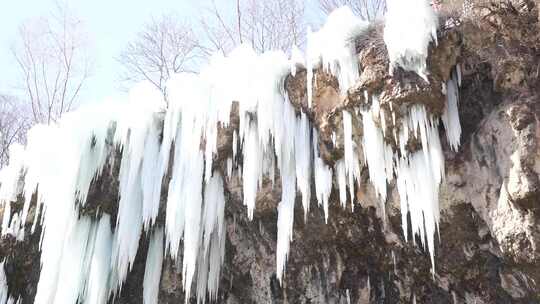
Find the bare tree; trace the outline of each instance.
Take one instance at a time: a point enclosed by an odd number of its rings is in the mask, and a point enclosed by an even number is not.
[[[12,52],[18,64],[22,77],[21,85],[24,91],[25,99],[31,104],[32,119],[34,123],[51,123],[58,119],[62,113],[69,111],[75,104],[88,77],[91,64],[89,57],[86,51],[88,46],[86,37],[80,20],[73,15],[66,5],[57,4],[57,10],[49,16],[31,20],[20,26],[19,31],[20,40],[12,47]]]
[[[128,44],[117,60],[123,65],[125,72],[123,77],[125,81],[131,83],[145,80],[150,82],[165,94],[165,84],[172,74],[182,72],[195,72],[196,62],[200,60],[202,56],[199,41],[187,23],[183,22],[175,15],[164,15],[159,18],[153,20],[145,25],[143,29],[132,42]]]
[[[23,103],[12,96],[0,95],[0,168],[7,164],[9,157],[9,147],[15,143],[24,143],[26,132],[29,126],[29,123],[26,110]]]
[[[235,11],[228,13],[219,10],[214,1],[213,6],[208,9],[209,14],[206,19],[202,21],[203,28],[210,44],[209,49],[220,51],[224,53],[230,51],[233,47],[242,43],[249,43],[257,51],[261,53],[270,50],[280,50],[289,51],[294,46],[301,46],[305,43],[304,1],[296,0],[275,0],[271,1],[257,0],[236,0]],[[225,16],[234,16],[228,18]]]
[[[382,16],[386,10],[386,0],[318,0],[320,8],[325,14],[329,14],[335,9],[342,6],[347,6],[357,15],[363,19],[370,21]]]
[[[276,0],[272,1],[254,0],[237,0],[232,12],[226,12],[219,9],[215,4],[206,12],[210,13],[201,21],[204,33],[195,33],[188,24],[176,15],[164,15],[146,24],[142,30],[133,41],[128,44],[117,60],[124,66],[123,80],[130,83],[146,80],[162,91],[166,99],[166,82],[174,73],[185,72],[197,72],[200,64],[216,51],[227,53],[235,46],[243,42],[251,44],[255,50],[262,52],[273,49],[289,50],[293,45],[301,45],[304,30],[303,17],[304,8],[302,0]]]

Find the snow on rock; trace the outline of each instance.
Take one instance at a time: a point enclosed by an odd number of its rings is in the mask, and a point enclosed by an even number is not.
[[[413,105],[399,123],[392,117],[398,149],[394,149],[385,142],[385,112],[380,108],[377,95],[366,96],[372,103],[343,111],[344,158],[333,164],[326,163],[319,150],[319,135],[307,114],[298,111],[290,104],[285,88],[285,78],[304,62],[299,51],[294,51],[291,59],[278,50],[257,55],[249,45],[241,45],[226,56],[216,54],[199,74],[177,74],[167,84],[167,106],[158,90],[143,82],[130,91],[128,101],[92,105],[67,114],[54,124],[34,126],[29,133],[26,148],[16,147],[10,165],[0,172],[0,203],[5,207],[1,234],[15,234],[22,240],[32,194],[39,188],[36,209],[43,227],[41,247],[41,271],[35,303],[106,303],[110,296],[118,294],[133,264],[142,232],[153,231],[147,261],[144,282],[144,303],[156,303],[163,255],[168,254],[182,266],[183,287],[188,301],[194,289],[198,303],[216,299],[225,249],[225,187],[222,174],[238,176],[242,184],[243,200],[249,220],[253,218],[257,193],[265,178],[281,183],[281,200],[278,205],[276,263],[277,279],[282,280],[293,235],[295,203],[298,191],[307,218],[313,191],[328,220],[329,199],[335,181],[338,186],[341,205],[346,206],[348,187],[352,205],[355,199],[363,166],[367,166],[370,180],[383,206],[386,201],[388,183],[396,179],[401,202],[405,235],[407,222],[406,214],[410,212],[413,232],[427,240],[434,264],[433,241],[438,223],[438,187],[444,175],[444,164],[438,132],[438,118],[428,114],[422,105]],[[353,16],[349,8],[340,8],[330,15],[328,22],[319,32],[310,35],[307,49],[308,95],[312,93],[313,68],[318,64],[337,77],[343,94],[359,77],[353,39],[367,29],[367,23]],[[393,63],[425,75],[425,59],[428,44],[436,29],[433,14],[423,1],[414,0],[421,10],[392,2],[385,30],[385,38]],[[114,161],[120,155],[118,214],[116,220],[103,213],[92,219],[81,215],[92,180],[100,175],[106,163]],[[218,131],[229,126],[233,101],[238,103],[239,127],[233,131],[232,157],[227,158],[227,172],[220,172],[214,165],[218,151]],[[459,143],[459,118],[457,114],[457,73],[448,84],[448,104],[443,119],[449,142],[455,150]],[[164,228],[154,228],[162,198],[166,200]],[[19,195],[25,196],[22,213],[11,214],[10,204]],[[409,151],[405,148],[411,135],[423,145],[421,151]],[[160,196],[166,173],[171,177],[165,199]],[[362,142],[354,142],[353,130],[363,129]],[[395,38],[402,34],[410,39],[400,45]],[[110,220],[116,221],[115,229],[111,231]],[[400,22],[408,18],[415,21],[410,23]],[[24,175],[24,188],[20,181]]]
[[[343,94],[356,82],[359,77],[359,70],[355,47],[355,38],[367,30],[369,23],[354,15],[348,6],[344,6],[335,10],[329,15],[325,24],[319,31],[315,32],[308,31],[307,42],[306,60],[307,68],[307,83],[308,105],[311,106],[313,89],[312,85],[313,81],[313,69],[320,66],[326,71],[335,76],[338,80],[341,93]]]
[[[427,60],[429,42],[437,42],[437,37],[438,19],[433,9],[427,0],[389,0],[387,5],[388,9],[385,17],[384,38],[390,61],[390,69],[389,73],[392,75],[394,68],[400,67],[407,71],[412,71],[416,73],[427,81],[426,58]]]

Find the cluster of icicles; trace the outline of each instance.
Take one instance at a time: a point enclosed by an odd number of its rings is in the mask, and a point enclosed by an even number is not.
[[[41,272],[34,303],[103,303],[118,294],[134,262],[142,232],[149,234],[150,239],[143,285],[144,304],[157,303],[163,256],[168,254],[181,265],[186,302],[195,287],[198,303],[216,299],[225,247],[225,207],[224,183],[233,178],[241,180],[243,187],[243,201],[251,220],[255,209],[256,195],[265,177],[275,180],[278,172],[282,191],[279,205],[276,263],[278,280],[282,280],[292,234],[296,192],[300,192],[304,213],[308,212],[312,192],[328,218],[328,206],[334,178],[338,185],[341,203],[345,205],[348,187],[351,201],[355,200],[355,184],[359,186],[361,169],[367,166],[371,182],[383,203],[386,199],[387,183],[395,178],[400,195],[405,233],[409,211],[413,231],[425,239],[433,260],[433,240],[438,224],[438,187],[444,173],[444,162],[438,134],[438,118],[430,116],[421,105],[411,107],[408,116],[400,121],[400,133],[395,135],[401,145],[399,154],[385,143],[383,131],[373,121],[377,116],[392,115],[379,110],[377,96],[370,96],[372,104],[369,110],[359,108],[364,134],[361,144],[353,141],[351,113],[343,111],[344,157],[332,169],[322,159],[318,150],[318,135],[305,114],[296,112],[290,103],[284,88],[285,78],[300,66],[307,67],[310,104],[313,69],[321,66],[336,76],[343,92],[359,77],[353,38],[366,30],[368,24],[354,16],[347,7],[334,11],[323,29],[309,35],[306,59],[297,49],[290,60],[281,52],[270,52],[258,55],[249,46],[241,46],[226,56],[217,56],[197,75],[177,74],[168,84],[168,106],[159,92],[144,83],[134,88],[127,103],[109,103],[87,106],[64,116],[57,124],[36,126],[29,131],[27,147],[13,146],[9,164],[0,174],[0,195],[4,209],[2,235],[11,234],[20,241],[39,224],[42,228],[41,251]],[[114,161],[118,148],[121,154],[118,212],[114,232],[111,228],[111,216],[104,213],[97,219],[80,215],[79,210],[84,206],[92,180],[100,176],[106,163]],[[224,176],[212,167],[217,151],[218,127],[228,127],[233,100],[238,102],[240,125],[234,132],[232,150]],[[460,126],[457,111],[457,75],[447,85],[448,104],[442,118],[449,142],[455,150],[459,144]],[[163,181],[168,173],[171,177],[167,193],[164,228],[155,226]],[[404,147],[410,133],[418,136],[422,144],[422,151],[410,153]],[[32,228],[24,230],[34,192],[37,196]],[[11,214],[10,203],[21,195],[25,198],[22,210]],[[7,301],[7,285],[0,282],[0,303]]]

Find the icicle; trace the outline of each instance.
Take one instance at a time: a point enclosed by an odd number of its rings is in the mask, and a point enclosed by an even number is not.
[[[37,289],[35,303],[76,303],[77,299],[83,294],[87,270],[88,257],[87,253],[88,245],[91,233],[91,219],[84,217],[70,223],[65,236],[65,243],[59,248],[60,252],[54,257],[58,259],[55,264],[49,263],[51,257],[49,248],[43,247],[43,253],[47,252],[48,256],[42,256],[43,265]],[[44,239],[43,246],[51,243]]]
[[[10,232],[11,228],[9,222],[10,224],[11,214],[11,202],[9,201],[5,201],[4,203],[4,207],[2,219],[1,233],[0,236],[4,236],[8,234]]]
[[[217,128],[214,120],[221,115],[212,116],[208,109],[209,105],[208,95],[209,85],[194,75],[180,75],[170,81],[169,101],[181,115],[181,119],[175,119],[176,115],[166,116],[164,125],[178,123],[177,134],[173,137],[175,141],[174,162],[167,200],[165,229],[169,251],[174,260],[178,258],[180,242],[183,236],[183,265],[182,269],[183,287],[186,295],[189,300],[193,278],[195,273],[199,248],[199,234],[201,230],[202,189],[204,180],[205,166],[204,155],[211,156],[215,152],[201,151],[200,146],[208,116],[214,123],[213,128]],[[213,143],[207,143],[213,147]],[[168,121],[169,117],[173,122]]]
[[[236,130],[233,133],[233,141],[232,145],[233,151],[233,160],[237,161],[236,160],[237,148],[238,143],[237,142],[238,139],[237,138],[238,136]]]
[[[222,178],[219,173],[215,172],[206,185],[204,195],[204,205],[202,221],[203,227],[202,233],[203,237],[202,246],[204,254],[205,253],[209,252],[210,240],[210,235],[216,231],[220,236],[223,232],[225,199]]]
[[[141,209],[140,216],[146,230],[154,222],[157,215],[161,190],[162,170],[159,160],[160,155],[159,148],[160,141],[159,136],[158,123],[154,114],[160,110],[163,105],[162,94],[149,83],[141,83],[130,91],[129,99],[134,108],[120,117],[115,134],[115,142],[123,146],[123,152],[120,173],[120,210],[126,202],[137,205],[135,209]],[[132,221],[138,221],[137,217],[132,217]],[[137,246],[131,254],[136,253]]]
[[[310,146],[311,142],[310,135],[310,128],[307,116],[302,112],[300,118],[296,120],[296,130],[294,138],[295,155],[296,161],[296,177],[298,188],[302,196],[302,203],[304,211],[304,218],[306,219],[309,211],[311,194],[311,162],[312,164],[311,155],[312,150]]]
[[[347,197],[346,188],[346,175],[345,164],[343,159],[337,161],[334,169],[336,173],[338,184],[339,192],[339,196],[340,202],[342,207],[345,208],[346,204]]]
[[[394,251],[391,252],[392,256],[393,264],[394,275],[398,276],[397,275],[397,268],[396,257]]]
[[[381,125],[381,129],[383,133],[383,138],[386,134],[386,124],[385,113],[384,108],[381,108],[379,114],[380,121]]]
[[[221,269],[221,265],[223,262],[225,246],[224,217],[225,199],[224,194],[222,176],[215,172],[206,185],[204,195],[204,205],[202,219],[203,229],[202,227],[199,253],[197,275],[197,303],[205,303],[207,290],[211,301],[215,301],[217,298]]]
[[[144,155],[141,166],[141,185],[143,193],[142,210],[142,217],[145,230],[148,230],[155,221],[158,214],[160,199],[162,178],[164,173],[160,169],[160,163],[156,161],[160,156],[160,143],[158,126],[157,122],[154,118],[148,130],[144,150]]]
[[[262,168],[263,156],[258,144],[258,134],[256,128],[250,128],[244,140],[244,145],[243,150],[244,154],[244,158],[242,174],[244,198],[244,205],[247,206],[248,216],[250,220],[253,218],[253,214],[255,207],[256,194],[262,178]]]
[[[446,132],[447,139],[450,146],[453,151],[457,151],[460,145],[461,127],[460,123],[458,107],[459,94],[458,83],[460,81],[455,79],[460,77],[458,73],[452,73],[452,77],[447,81],[447,86],[446,103],[444,111],[442,116],[441,116]]]
[[[227,170],[227,178],[230,179],[232,178],[233,164],[233,162],[231,158],[229,158],[231,157],[227,158],[227,164],[226,162]]]
[[[407,239],[407,212],[410,212],[413,234],[418,234],[424,246],[424,240],[427,239],[427,246],[431,256],[432,267],[434,271],[434,237],[439,221],[438,193],[440,183],[444,175],[444,160],[438,134],[437,122],[427,118],[424,106],[413,106],[409,113],[408,122],[403,122],[407,127],[401,132],[408,132],[408,127],[413,127],[413,134],[417,134],[419,130],[422,146],[422,151],[418,151],[399,159],[396,166],[397,186],[400,197],[403,231]],[[399,137],[404,139],[404,134]]]
[[[92,255],[89,267],[88,276],[86,284],[84,304],[106,304],[107,302],[109,287],[109,277],[112,247],[113,237],[110,225],[110,215],[104,214],[97,225],[95,235],[95,240],[93,248]]]
[[[461,86],[462,80],[462,76],[461,65],[459,63],[456,65],[456,69],[457,83],[460,88]]]
[[[157,228],[153,233],[150,242],[146,261],[143,285],[143,304],[158,304],[158,299],[163,257],[163,228]]]
[[[54,204],[47,205],[46,212],[43,223],[44,229],[41,246],[41,262],[42,266],[35,299],[35,304],[46,304],[55,302],[55,294],[59,282],[61,267],[63,261],[64,247],[70,246],[68,241],[72,233],[77,216],[76,210],[73,210],[73,206],[68,206],[74,203],[72,196],[68,202],[64,201],[56,201],[57,206],[55,209]],[[40,192],[42,188],[40,183]],[[67,207],[64,203],[68,203]]]
[[[367,162],[370,179],[382,203],[386,200],[387,182],[392,181],[395,172],[397,179],[397,186],[400,197],[403,231],[407,239],[407,212],[411,213],[411,224],[414,234],[419,234],[423,245],[427,245],[431,255],[432,267],[434,271],[434,237],[439,222],[438,189],[444,173],[444,162],[438,132],[438,121],[428,117],[424,106],[412,105],[407,116],[402,121],[402,127],[399,135],[400,155],[394,153],[390,146],[385,143],[383,133],[374,123],[373,116],[378,113],[379,105],[377,96],[373,96],[371,109],[367,111],[361,111],[364,134],[363,141],[364,155]],[[422,142],[422,150],[410,154],[406,148],[410,130]],[[424,244],[424,239],[427,239],[427,244]]]
[[[143,196],[140,175],[140,163],[136,162],[136,157],[126,153],[125,152],[122,161],[119,177],[120,183],[120,200],[118,204],[118,211],[115,238],[113,248],[113,255],[112,264],[115,268],[118,286],[121,287],[135,259],[143,226],[143,216],[142,212]]]
[[[327,224],[328,218],[328,204],[330,195],[332,188],[332,171],[324,162],[320,156],[318,140],[318,135],[317,130],[313,129],[313,150],[314,159],[313,172],[315,183],[315,187],[318,204],[323,206],[323,210],[325,215],[325,221]]]
[[[200,231],[202,196],[201,198],[202,188],[202,184],[203,162],[202,157],[198,156],[201,158],[192,160],[192,164],[196,166],[192,169],[185,172],[186,176],[185,175],[184,185],[185,189],[182,194],[181,200],[187,202],[183,210],[185,219],[183,221],[185,225],[183,229],[184,233],[184,239],[183,243],[184,247],[183,262],[183,277],[184,289],[186,293],[186,299],[189,299],[191,284],[194,275],[198,250],[200,245],[198,240]],[[192,176],[187,176],[190,171],[194,173]]]
[[[367,163],[370,179],[379,197],[383,203],[386,201],[387,191],[387,182],[393,179],[393,152],[389,146],[385,144],[382,132],[375,124],[373,120],[373,115],[371,111],[361,111],[364,134],[363,139],[363,145],[364,157]],[[373,101],[377,100],[376,96],[373,96]]]
[[[353,140],[352,135],[352,118],[350,113],[346,111],[343,111],[343,118],[344,140],[344,166],[345,172],[348,182],[349,189],[351,201],[351,205],[354,205],[355,190],[354,185],[355,180],[359,182],[360,178],[360,164],[356,150],[356,144]]]
[[[294,179],[293,170],[289,167],[282,171],[282,199],[278,206],[278,220],[277,225],[278,229],[277,238],[276,259],[277,273],[277,277],[280,283],[281,283],[288,255],[290,243],[292,240],[294,213],[294,205],[296,189]]]
[[[0,263],[0,303],[3,304],[7,302],[9,297],[7,280],[4,268],[5,260]]]

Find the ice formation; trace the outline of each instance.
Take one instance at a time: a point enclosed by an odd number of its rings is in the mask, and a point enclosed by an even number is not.
[[[458,65],[453,72],[450,79],[446,83],[446,97],[447,102],[442,116],[441,117],[443,124],[445,128],[448,142],[453,150],[457,152],[460,142],[461,130],[461,126],[459,118],[458,108],[459,96],[459,87],[461,84],[461,72]]]
[[[85,289],[85,303],[92,304],[96,304],[107,303],[107,299],[109,294],[109,278],[108,276],[110,267],[113,237],[111,229],[110,215],[104,214],[99,221],[95,228],[95,235],[92,240],[94,244],[92,255],[90,261],[90,267]]]
[[[7,279],[5,274],[4,265],[5,261],[4,261],[0,263],[0,304],[5,304],[7,301],[9,295],[8,292],[8,288]]]
[[[352,130],[352,119],[351,115],[346,111],[342,111],[343,119],[344,141],[344,163],[345,175],[348,183],[350,194],[351,204],[355,203],[354,202],[354,198],[355,194],[354,189],[354,182],[360,182],[360,168],[361,164],[359,160],[357,151],[356,150],[356,144],[353,139]],[[340,182],[340,190],[341,188],[340,193],[344,192],[344,186]],[[340,196],[342,205],[345,205],[344,197]]]
[[[405,70],[415,72],[427,81],[426,58],[427,60],[429,42],[437,42],[437,37],[438,19],[428,0],[411,0],[407,1],[399,0],[389,0],[387,4],[388,8],[385,18],[384,34],[384,38],[390,61],[390,74],[392,74],[394,69],[399,66]]]
[[[331,168],[327,165],[321,157],[319,152],[318,135],[316,129],[313,129],[313,144],[312,144],[314,151],[313,153],[314,157],[313,164],[313,176],[314,180],[316,197],[317,201],[323,208],[325,216],[325,221],[327,224],[328,218],[328,209],[329,199],[332,188],[332,181],[333,177]]]
[[[395,167],[396,182],[400,198],[403,232],[407,239],[407,211],[412,219],[410,223],[413,233],[419,235],[423,246],[427,245],[431,257],[433,272],[435,267],[434,252],[434,239],[438,226],[439,218],[438,195],[439,185],[444,176],[444,161],[438,133],[438,121],[427,114],[423,106],[415,105],[410,110],[408,119],[404,119],[400,136],[400,143],[407,142],[409,131],[422,143],[422,150],[408,154],[402,144],[401,149],[401,158],[396,156]],[[423,242],[427,239],[427,244]]]
[[[147,256],[143,286],[144,303],[158,303],[159,279],[164,255],[169,254],[182,268],[183,287],[188,301],[194,289],[198,303],[217,299],[222,264],[224,260],[226,232],[225,227],[226,183],[233,178],[240,178],[248,218],[252,220],[256,206],[256,196],[264,181],[281,185],[281,200],[278,206],[276,262],[278,280],[282,280],[293,235],[295,201],[298,192],[306,218],[313,195],[323,210],[327,222],[330,196],[335,181],[338,186],[340,204],[354,206],[362,170],[367,166],[370,180],[384,209],[388,184],[396,179],[402,209],[404,234],[407,238],[407,213],[410,213],[412,230],[430,251],[433,265],[434,236],[438,228],[438,187],[444,176],[444,162],[438,132],[439,117],[432,117],[422,105],[411,105],[398,122],[390,102],[390,113],[379,104],[378,95],[366,96],[368,103],[343,110],[343,142],[338,144],[336,134],[332,135],[333,144],[344,147],[344,157],[333,165],[326,163],[321,154],[318,132],[306,114],[293,108],[285,90],[285,78],[305,62],[297,49],[289,60],[284,53],[275,51],[257,55],[248,45],[241,45],[227,56],[215,55],[199,74],[177,74],[168,83],[168,106],[164,102],[161,93],[143,82],[132,90],[127,101],[87,106],[64,116],[56,124],[36,126],[28,133],[28,146],[12,148],[10,165],[0,172],[0,202],[4,207],[2,235],[10,234],[22,241],[33,194],[37,191],[36,214],[33,226],[42,225],[41,258],[42,266],[35,304],[76,303],[102,304],[120,292],[137,255],[139,242],[145,232],[151,239]],[[312,92],[313,68],[319,65],[337,77],[342,93],[354,84],[359,75],[353,40],[367,28],[367,23],[353,16],[348,8],[340,8],[330,16],[327,24],[318,32],[310,35],[306,57],[309,97]],[[425,58],[429,41],[434,37],[436,26],[432,13],[423,1],[415,0],[422,9],[418,12],[393,2],[386,25],[385,38],[393,63],[425,75]],[[119,160],[119,198],[117,219],[99,210],[94,217],[79,214],[84,209],[91,182],[102,174],[106,164],[113,168]],[[449,144],[455,150],[459,146],[460,128],[457,107],[457,93],[461,73],[457,70],[447,84],[447,106],[442,118]],[[238,105],[239,127],[232,132],[231,154],[226,160],[226,173],[215,168],[220,130],[229,127],[233,101]],[[390,118],[398,148],[394,149],[386,143],[387,122]],[[397,26],[408,29],[406,43],[396,45]],[[20,195],[24,201],[22,211],[11,214],[10,205]],[[407,151],[409,139],[422,143],[420,151]],[[160,194],[167,174],[171,178],[165,198]],[[165,214],[164,224],[155,224],[161,206]],[[0,301],[5,293],[0,275]],[[361,138],[357,138],[355,129],[363,129]],[[403,24],[405,18],[413,18],[415,22]],[[111,230],[111,220],[117,223]]]
[[[146,262],[143,283],[143,304],[158,304],[158,299],[159,286],[163,259],[163,230],[159,228],[153,232],[150,242]]]

